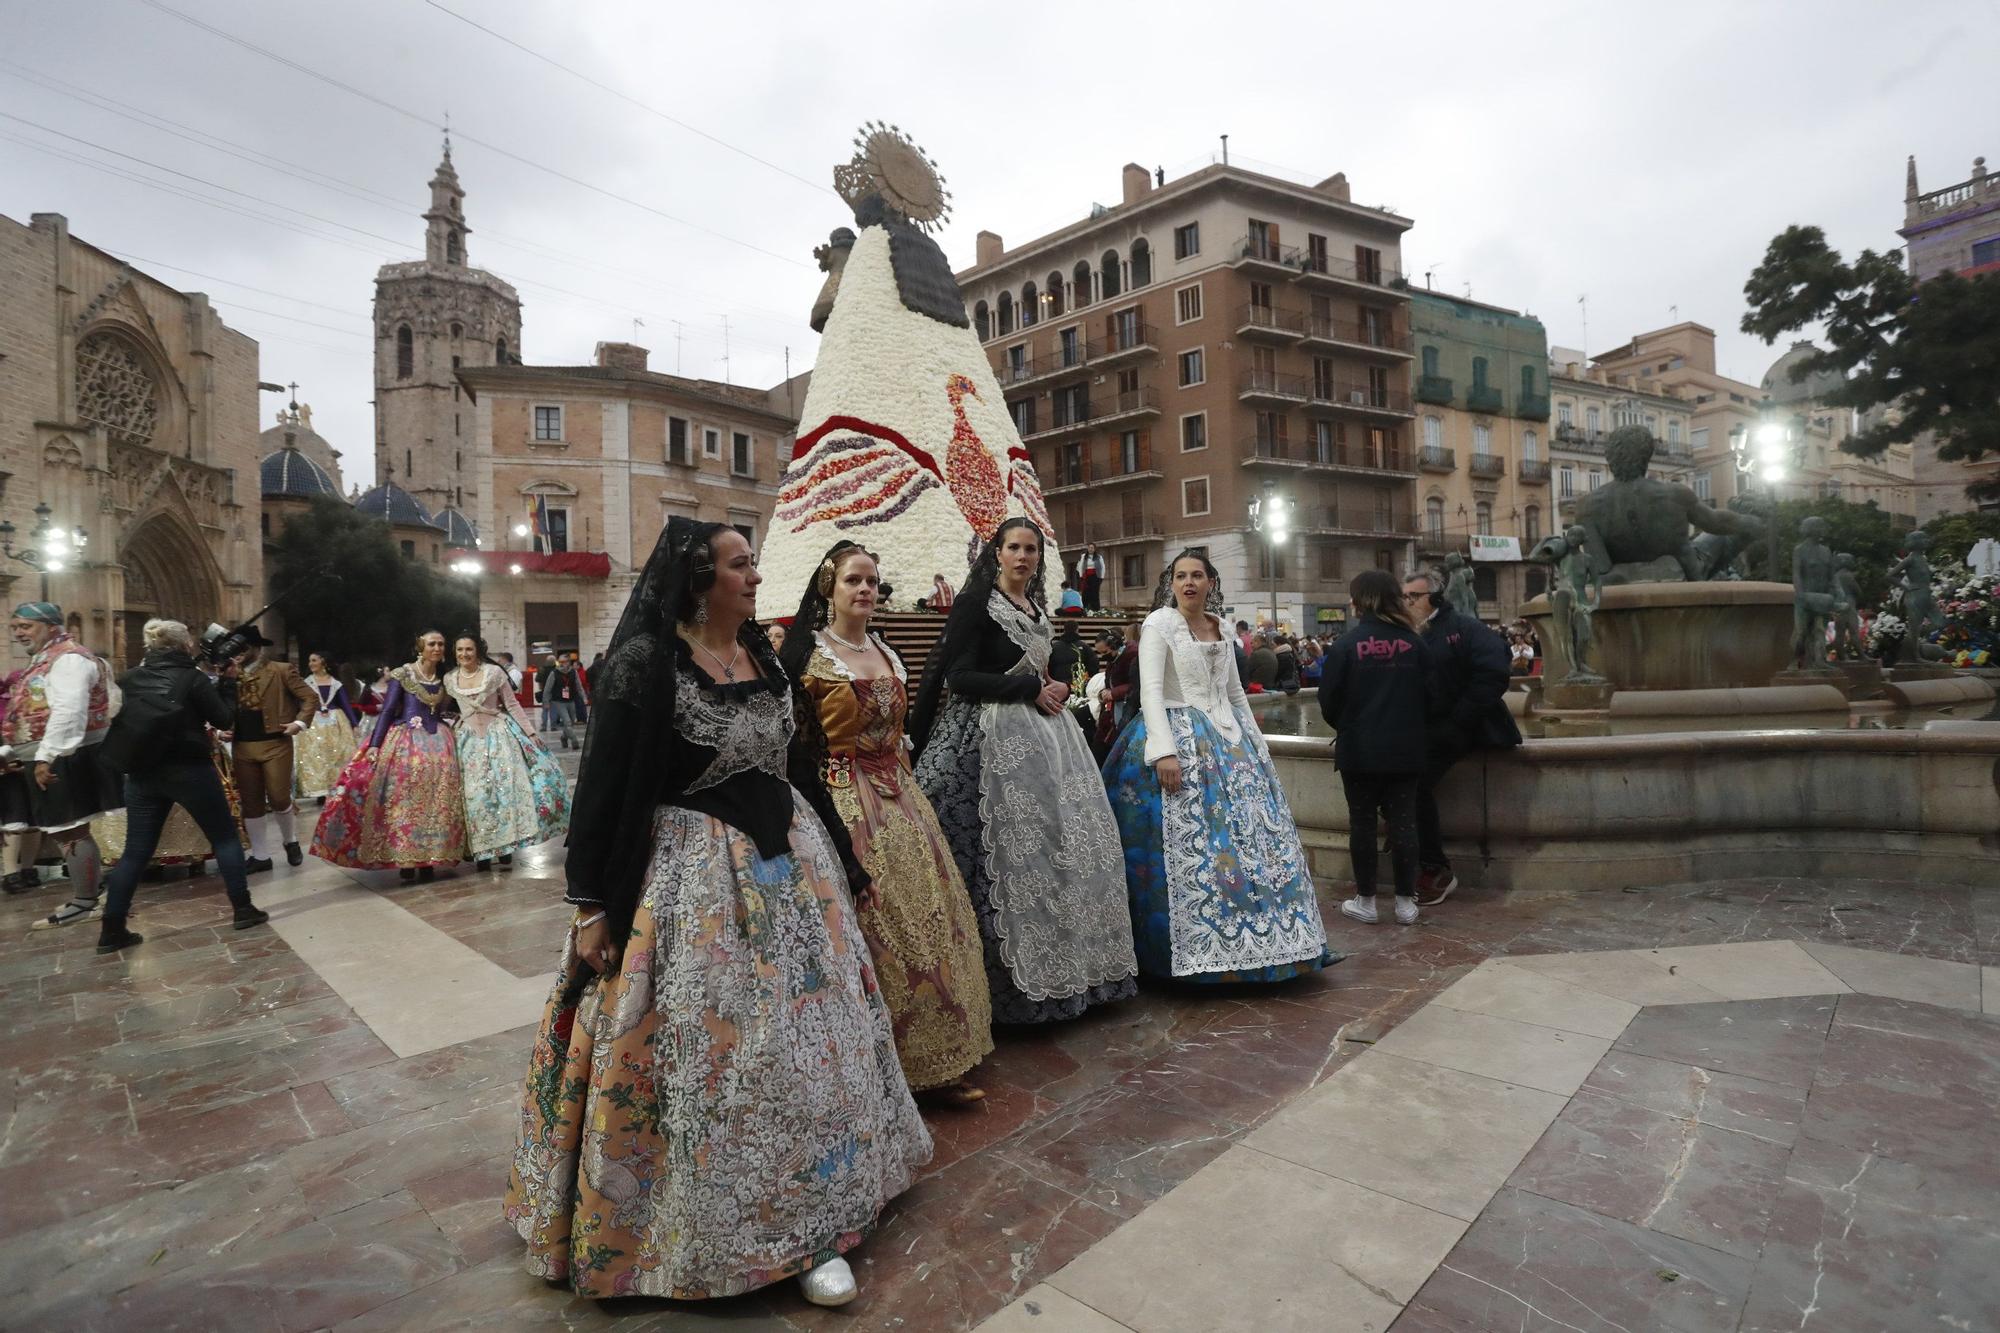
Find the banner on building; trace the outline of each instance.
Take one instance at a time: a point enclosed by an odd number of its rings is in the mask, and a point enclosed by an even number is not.
[[[1518,539],[1514,537],[1475,534],[1470,537],[1470,554],[1474,561],[1504,561],[1520,562],[1523,558]]]

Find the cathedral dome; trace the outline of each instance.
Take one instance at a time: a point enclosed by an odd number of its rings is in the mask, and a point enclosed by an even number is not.
[[[295,445],[289,443],[264,456],[260,463],[261,493],[266,498],[308,498],[322,495],[340,498],[340,489],[334,477],[323,467]]]
[[[260,459],[270,459],[288,448],[294,449],[331,480],[335,493],[343,493],[340,454],[327,439],[313,430],[310,407],[295,405],[289,410],[279,412],[276,424],[262,431],[259,436],[258,455]]]
[[[354,503],[355,510],[365,515],[386,520],[392,525],[438,526],[436,521],[413,496],[392,482],[388,482],[364,492]]]
[[[479,544],[475,525],[454,507],[445,507],[433,519],[434,524],[446,532],[449,545],[465,548],[473,548]]]
[[[1795,382],[1790,378],[1793,367],[1818,353],[1820,349],[1811,341],[1798,341],[1772,365],[1763,378],[1761,387],[1777,404],[1788,405],[1818,400],[1844,383],[1843,377],[1836,371],[1828,370],[1808,375],[1805,379]]]

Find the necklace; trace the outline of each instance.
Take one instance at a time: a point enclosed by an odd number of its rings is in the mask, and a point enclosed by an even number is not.
[[[865,629],[863,641],[858,643],[849,640],[841,636],[829,624],[824,631],[830,640],[841,647],[851,652],[864,655],[870,651],[871,645],[867,640]]]
[[[693,636],[685,636],[688,642],[704,653],[722,669],[725,680],[732,682],[736,681],[735,664],[741,654],[741,644],[735,644],[730,658],[725,662],[722,658]]]

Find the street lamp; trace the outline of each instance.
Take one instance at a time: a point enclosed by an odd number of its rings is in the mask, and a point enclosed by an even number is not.
[[[1773,401],[1767,397],[1760,406],[1760,420],[1753,428],[1739,422],[1729,433],[1729,444],[1738,478],[1753,477],[1762,484],[1767,504],[1767,578],[1776,582],[1779,577],[1778,550],[1778,488],[1804,461],[1806,419],[1796,414],[1788,420],[1778,419]]]
[[[1261,534],[1270,573],[1271,609],[1271,624],[1274,632],[1278,624],[1277,595],[1277,556],[1288,537],[1292,505],[1289,499],[1268,488],[1262,495],[1251,500],[1248,509],[1251,528]]]
[[[35,506],[36,525],[30,535],[35,545],[16,551],[12,542],[17,530],[11,522],[0,521],[0,552],[40,572],[40,594],[43,601],[49,598],[48,576],[81,564],[83,551],[90,538],[81,526],[66,529],[55,527],[51,521],[53,512],[47,502]]]

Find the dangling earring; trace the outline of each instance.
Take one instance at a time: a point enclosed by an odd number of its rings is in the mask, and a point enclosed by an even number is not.
[[[697,598],[694,615],[691,622],[698,626],[704,626],[708,621],[708,600],[705,595]]]

